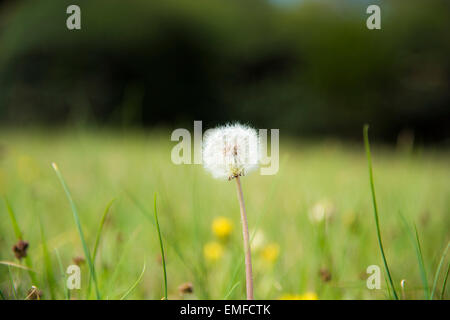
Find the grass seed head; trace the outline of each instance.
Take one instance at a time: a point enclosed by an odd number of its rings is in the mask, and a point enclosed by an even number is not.
[[[178,288],[180,295],[183,296],[188,294],[192,294],[193,292],[193,284],[190,282],[185,283],[181,284]]]
[[[75,256],[77,257],[73,257],[73,259],[72,259],[75,264],[79,266],[85,263],[85,259],[84,258],[80,256]]]
[[[319,273],[320,277],[323,282],[327,282],[331,281],[332,277],[330,270],[329,270],[326,268],[321,268],[319,271]]]
[[[21,260],[21,259],[26,257],[27,255],[27,250],[29,246],[29,244],[27,241],[19,240],[13,247],[13,251],[17,259]]]
[[[26,300],[40,300],[43,295],[42,291],[37,288],[36,286],[33,286],[28,290]]]

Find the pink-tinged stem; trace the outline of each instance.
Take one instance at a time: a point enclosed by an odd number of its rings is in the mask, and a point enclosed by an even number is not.
[[[237,189],[238,198],[240,206],[241,220],[243,231],[243,235],[245,256],[246,278],[246,282],[247,300],[254,300],[253,291],[253,279],[252,272],[251,253],[249,237],[248,225],[245,206],[242,189],[239,176],[236,177]]]

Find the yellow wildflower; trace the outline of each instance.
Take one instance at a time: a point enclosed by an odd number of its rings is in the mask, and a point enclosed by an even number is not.
[[[233,227],[231,220],[225,217],[218,217],[213,220],[212,226],[212,230],[213,232],[219,239],[223,240],[227,238],[228,238],[232,231]]]
[[[279,250],[279,245],[275,243],[270,243],[263,248],[261,252],[262,257],[265,261],[270,263],[274,263],[277,259],[278,258],[280,249]]]
[[[318,300],[318,297],[316,293],[312,292],[307,292],[301,295],[301,300]]]
[[[316,293],[312,292],[307,292],[303,294],[284,294],[278,298],[280,299],[278,300],[318,300],[318,297]]]
[[[216,261],[220,259],[223,255],[224,251],[223,247],[220,243],[216,242],[210,242],[206,244],[205,245],[203,249],[203,250],[206,260],[212,261]]]
[[[301,300],[301,295],[289,294],[284,294],[277,299],[279,300]]]

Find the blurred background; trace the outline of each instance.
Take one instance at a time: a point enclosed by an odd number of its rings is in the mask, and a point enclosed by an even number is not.
[[[193,132],[193,120],[203,120],[203,129],[230,121],[246,122],[257,128],[280,128],[280,171],[274,176],[256,174],[242,179],[252,235],[256,298],[277,299],[378,299],[393,298],[384,276],[381,290],[367,290],[367,266],[382,263],[376,235],[366,158],[362,140],[362,126],[369,122],[382,237],[394,281],[402,299],[449,298],[448,259],[450,220],[450,25],[448,0],[369,1],[363,0],[163,0],[97,0],[93,1],[11,0],[0,3],[0,299],[27,298],[32,284],[41,289],[42,299],[95,298],[87,276],[83,278],[82,290],[65,293],[63,265],[80,264],[83,274],[89,273],[68,200],[50,164],[57,163],[76,202],[89,250],[99,247],[95,269],[104,299],[119,299],[137,282],[129,298],[159,299],[163,296],[162,261],[153,218],[153,193],[158,193],[157,204],[166,251],[169,298],[187,298],[181,287],[196,298],[233,299],[245,298],[244,274],[238,203],[232,183],[213,179],[200,165],[176,165],[169,160],[174,143],[169,139],[173,129],[183,127]],[[74,3],[81,7],[81,30],[66,29],[67,8]],[[367,30],[368,4],[381,6],[381,30]],[[24,241],[29,244],[26,260],[14,249],[23,246],[9,216],[15,216]],[[24,264],[37,272],[35,276],[24,271]],[[406,290],[399,282],[406,279]]]
[[[450,93],[450,20],[448,16],[450,4],[447,0],[409,1],[384,1],[258,0],[240,1],[196,0],[158,1],[136,0],[56,1],[48,0],[32,1],[3,1],[0,7],[0,126],[12,128],[78,126],[124,128],[183,127],[191,128],[193,120],[204,120],[204,127],[235,120],[249,122],[258,128],[280,128],[283,134],[306,137],[334,137],[360,140],[362,125],[367,122],[372,125],[373,138],[385,142],[413,141],[418,144],[449,145]],[[381,5],[382,30],[367,30],[366,25],[366,9],[369,4]],[[66,9],[71,3],[81,6],[81,30],[67,30],[66,25]]]

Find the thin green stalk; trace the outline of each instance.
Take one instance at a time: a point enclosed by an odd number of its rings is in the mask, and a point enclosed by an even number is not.
[[[155,192],[154,197],[154,210],[155,224],[157,229],[159,240],[160,247],[162,259],[163,268],[164,280],[164,294],[165,300],[168,300],[167,285],[167,278],[166,267],[164,250],[162,238],[159,224],[158,220],[157,209],[157,201],[156,203],[157,197]]]
[[[406,231],[409,235],[412,243],[414,247],[419,267],[420,274],[423,285],[424,295],[425,299],[429,299],[429,289],[426,272],[420,244],[420,241],[416,226],[414,224],[414,231],[409,224],[406,218],[400,213],[400,217],[405,227]]]
[[[229,297],[238,286],[239,286],[240,282],[239,281],[235,283],[224,297],[224,300],[227,300]]]
[[[393,299],[392,298],[392,295],[390,287],[386,276],[385,279],[387,290],[387,295],[389,300]]]
[[[45,234],[44,229],[41,218],[39,215],[39,221],[41,236],[42,246],[44,261],[44,265],[46,273],[47,281],[50,293],[50,296],[53,301],[55,297],[54,288],[54,282],[52,266],[50,256],[48,250]]]
[[[103,227],[106,220],[106,217],[109,211],[111,206],[116,199],[112,199],[107,205],[105,209],[101,218],[99,226],[97,232],[93,251],[92,258],[94,264],[95,264],[97,253],[98,248],[100,241],[101,236]],[[91,288],[91,276],[89,277],[87,294],[88,298],[90,296]]]
[[[82,244],[86,260],[89,266],[90,271],[94,284],[96,292],[97,299],[100,300],[101,296],[98,288],[97,281],[94,264],[93,264],[89,250],[87,246],[81,224],[75,204],[72,198],[69,190],[56,164],[52,162],[52,165],[62,185],[70,204],[75,222]]]
[[[9,264],[8,267],[9,276],[12,288],[14,299],[18,300],[17,299],[17,293],[14,282],[11,270]]]
[[[435,275],[433,283],[432,292],[431,290],[430,300],[434,300],[433,299],[436,289],[440,271],[444,263],[448,250],[450,246],[450,243],[448,243],[442,255],[437,269]]]
[[[378,211],[376,199],[374,183],[371,158],[370,145],[368,136],[368,132],[369,126],[365,124],[363,131],[364,140],[367,158],[368,162],[368,166],[371,190],[373,202],[374,211],[374,215],[376,226],[378,242],[386,272],[392,289],[393,294],[396,300],[398,300],[398,296],[395,289],[393,280],[392,279],[386,259],[383,246],[382,244],[381,235],[379,224]]]
[[[3,265],[20,269],[29,271],[34,273],[35,271],[26,266],[23,266],[23,265],[8,261],[0,261],[0,265]]]
[[[104,211],[100,221],[99,227],[97,231],[94,247],[92,258],[95,263],[97,252],[101,236],[103,227],[106,220],[106,217],[113,203],[116,199],[112,199],[107,205]]]
[[[112,296],[111,291],[117,287],[117,280],[119,275],[122,270],[122,266],[126,260],[126,254],[130,252],[132,247],[135,243],[135,239],[139,234],[142,228],[137,228],[128,238],[126,242],[123,245],[120,253],[117,253],[118,257],[116,260],[114,271],[110,277],[108,277],[108,282],[107,289],[103,291]]]
[[[6,300],[6,299],[2,291],[0,289],[0,297],[3,299],[1,300]]]
[[[424,291],[425,299],[429,299],[430,294],[429,293],[429,288],[426,271],[422,253],[419,237],[417,229],[415,225],[414,226],[415,233],[416,247],[417,255],[421,274],[422,282],[424,287]]]
[[[123,300],[127,298],[129,294],[131,294],[134,290],[141,280],[145,272],[146,268],[146,265],[144,260],[144,262],[143,269],[137,280],[135,282],[125,293],[120,299],[121,300]]]
[[[9,202],[5,196],[4,199],[7,209],[14,231],[15,235],[18,240],[23,240],[22,232],[21,231],[18,225],[17,220],[15,216],[14,212]]]
[[[446,286],[449,274],[450,268],[450,262],[448,265],[446,274],[444,280],[441,292],[441,299],[442,301],[445,295]]]
[[[135,198],[130,192],[126,191],[127,196],[128,196],[131,201],[141,213],[147,219],[152,223],[152,225],[156,227],[155,221],[154,218],[149,211],[144,207],[142,203]],[[166,244],[172,248],[180,260],[193,274],[195,273],[193,269],[194,267],[191,263],[187,263],[181,251],[178,246],[177,242],[171,242],[170,239],[164,239]]]
[[[70,292],[68,288],[67,287],[65,273],[59,252],[55,247],[55,252],[57,259],[59,267],[60,273],[61,274],[60,276],[63,280],[64,286],[63,284],[65,297],[66,300],[70,300]]]
[[[166,244],[173,249],[173,251],[178,259],[179,259],[187,270],[191,273],[197,283],[202,281],[203,274],[197,270],[196,264],[190,263],[187,262],[182,252],[179,248],[177,242],[172,242],[169,238],[165,239],[163,238]],[[127,195],[131,201],[145,218],[149,220],[152,224],[152,225],[156,227],[155,222],[153,216],[149,212],[130,192],[126,191]]]

